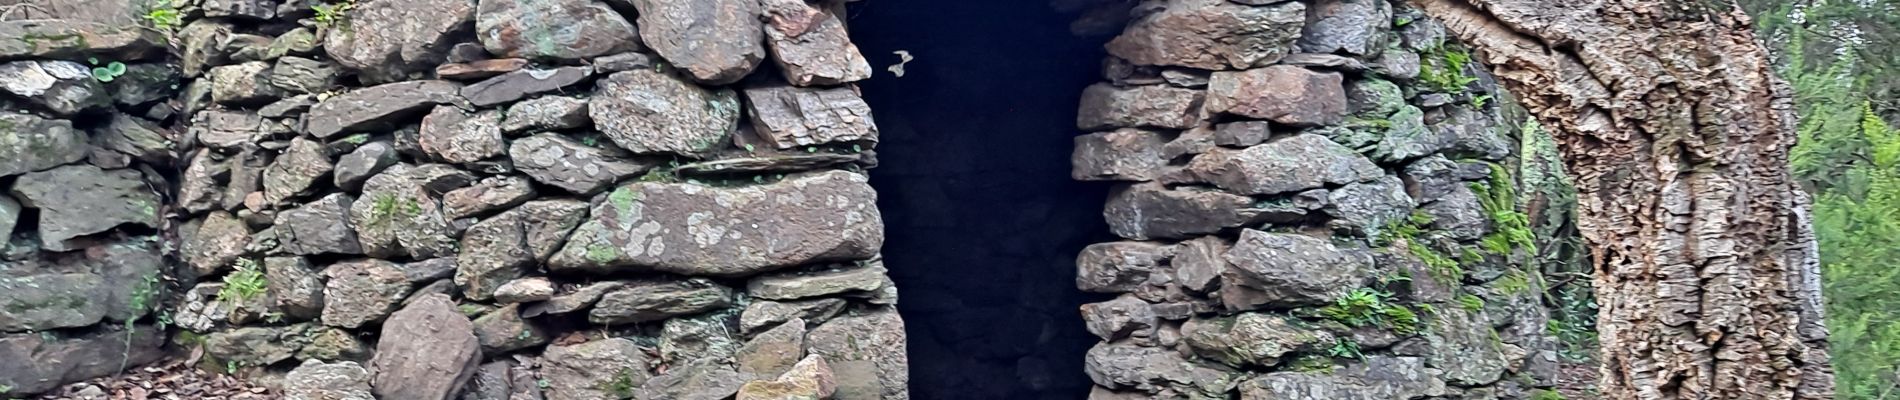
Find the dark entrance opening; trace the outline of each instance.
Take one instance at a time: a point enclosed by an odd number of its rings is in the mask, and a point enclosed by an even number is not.
[[[1097,298],[1075,290],[1074,256],[1087,244],[1111,239],[1100,214],[1107,186],[1071,181],[1069,160],[1079,93],[1099,77],[1102,39],[1072,36],[1067,30],[1070,19],[1037,0],[878,0],[852,3],[848,19],[854,40],[879,71],[861,86],[880,127],[879,167],[870,172],[887,228],[886,263],[901,292],[899,308],[908,328],[911,392],[914,399],[1077,399],[1086,396],[1090,384],[1082,369],[1083,353],[1098,340],[1084,330],[1077,306]],[[900,78],[884,68],[899,61],[898,50],[913,56]]]

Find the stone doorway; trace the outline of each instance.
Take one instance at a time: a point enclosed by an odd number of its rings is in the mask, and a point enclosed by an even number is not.
[[[903,293],[898,307],[908,328],[912,399],[1074,399],[1086,396],[1090,383],[1082,371],[1083,354],[1097,339],[1084,330],[1077,306],[1104,299],[1074,289],[1074,256],[1089,243],[1111,239],[1099,211],[1109,185],[1073,181],[1069,174],[1076,105],[1083,88],[1099,79],[1102,39],[1073,36],[1067,29],[1071,18],[1038,1],[1004,0],[939,1],[919,0],[882,0],[852,3],[849,22],[853,38],[878,71],[875,78],[860,83],[880,125],[879,166],[870,172],[887,228],[886,265]],[[901,61],[898,50],[913,56],[900,78],[884,67]]]

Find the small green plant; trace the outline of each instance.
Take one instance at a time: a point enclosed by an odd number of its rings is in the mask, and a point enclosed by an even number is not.
[[[1484,108],[1487,103],[1491,101],[1494,97],[1489,94],[1475,96],[1471,101],[1474,107],[1479,108]]]
[[[170,0],[155,0],[147,6],[141,18],[153,27],[167,33],[174,32],[183,25],[183,12]]]
[[[1471,294],[1460,294],[1455,300],[1459,303],[1460,307],[1468,311],[1475,312],[1481,312],[1485,307],[1486,303],[1483,299]]]
[[[91,76],[96,80],[100,82],[111,82],[126,73],[126,65],[117,61],[110,62],[101,67],[97,65],[96,59],[94,59],[94,66],[91,70]]]
[[[1376,241],[1381,244],[1388,244],[1403,241],[1406,251],[1427,265],[1434,279],[1444,283],[1456,283],[1463,279],[1464,272],[1458,261],[1430,247],[1422,237],[1426,231],[1426,227],[1434,221],[1433,217],[1421,211],[1415,211],[1405,219],[1389,223],[1381,232]]]
[[[263,272],[253,260],[247,259],[239,259],[234,270],[223,278],[224,287],[217,294],[218,301],[228,303],[242,302],[263,294],[268,289],[266,279]]]
[[[319,26],[327,28],[335,27],[344,22],[347,17],[347,13],[355,7],[354,1],[345,1],[337,3],[319,4],[313,5],[312,9],[315,13],[315,20]]]
[[[7,384],[0,384],[0,393],[11,392],[14,388],[14,386]]]
[[[624,370],[615,375],[612,381],[608,382],[605,390],[615,398],[620,399],[631,398],[634,394],[635,389],[642,383],[634,381],[632,370]]]
[[[1481,239],[1480,247],[1491,254],[1510,255],[1513,249],[1523,249],[1532,255],[1537,253],[1534,234],[1530,227],[1529,217],[1517,209],[1516,194],[1509,174],[1501,165],[1490,163],[1491,174],[1487,182],[1470,184],[1471,188],[1477,195],[1483,208],[1493,224],[1494,231]]]
[[[1340,322],[1352,327],[1374,326],[1392,329],[1403,334],[1417,333],[1419,328],[1419,319],[1416,313],[1403,306],[1390,304],[1392,293],[1379,291],[1369,288],[1359,288],[1335,300],[1334,304],[1323,307],[1318,310],[1319,315],[1325,318]]]
[[[1329,356],[1340,358],[1365,359],[1365,357],[1358,343],[1346,338],[1337,338],[1335,342],[1327,351]]]
[[[1495,287],[1504,294],[1513,295],[1521,294],[1527,292],[1531,289],[1531,280],[1530,275],[1521,270],[1513,270],[1500,277],[1496,282]]]
[[[1544,389],[1539,389],[1534,391],[1531,397],[1532,400],[1567,400],[1566,397],[1556,391]]]
[[[1471,56],[1468,50],[1453,46],[1441,45],[1423,58],[1418,79],[1430,89],[1446,93],[1464,93],[1471,83],[1475,82],[1479,79],[1466,71],[1471,62]]]

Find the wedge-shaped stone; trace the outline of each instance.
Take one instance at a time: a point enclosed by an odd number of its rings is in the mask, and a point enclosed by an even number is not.
[[[1196,157],[1187,166],[1186,173],[1198,182],[1209,183],[1226,190],[1245,195],[1270,195],[1374,180],[1383,176],[1383,171],[1371,161],[1348,148],[1318,135],[1303,134],[1239,150],[1217,149]]]
[[[1230,265],[1222,274],[1221,299],[1229,310],[1247,310],[1265,307],[1288,307],[1323,304],[1335,300],[1357,286],[1371,268],[1372,260],[1368,254],[1338,249],[1325,239],[1298,234],[1272,233],[1250,229],[1242,231],[1239,241],[1224,256]]]
[[[1122,34],[1105,45],[1110,54],[1140,65],[1170,65],[1212,70],[1241,69],[1267,65],[1279,60],[1290,52],[1307,18],[1306,7],[1300,2],[1288,1],[1266,6],[1252,6],[1226,0],[1182,0],[1168,3],[1164,9],[1132,21]]]
[[[869,105],[850,88],[802,88],[787,86],[765,86],[745,90],[752,122],[760,135],[780,149],[840,142],[859,141],[877,142],[877,132]]]
[[[435,105],[460,102],[459,92],[461,85],[453,82],[436,80],[402,82],[380,85],[353,91],[327,99],[313,107],[304,119],[306,132],[319,138],[326,138],[347,131],[363,130],[387,126]]]
[[[883,242],[881,217],[875,206],[876,196],[862,174],[840,171],[830,171],[792,177],[768,184],[738,187],[713,187],[690,183],[635,183],[613,190],[549,262],[554,270],[601,272],[628,271],[661,271],[693,276],[739,277],[801,264],[864,259],[875,255]]]

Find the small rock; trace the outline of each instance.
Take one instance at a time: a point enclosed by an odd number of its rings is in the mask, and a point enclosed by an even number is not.
[[[505,213],[472,225],[462,236],[457,257],[457,270],[454,276],[455,283],[462,288],[464,296],[478,300],[490,299],[498,287],[521,276],[536,261],[528,247],[522,213]]]
[[[336,81],[340,72],[335,64],[300,57],[290,56],[279,60],[268,75],[271,85],[293,93],[314,94],[327,92],[336,86]]]
[[[406,79],[434,67],[443,60],[457,37],[466,37],[476,15],[476,2],[472,0],[419,0],[415,1],[376,1],[359,4],[352,8],[329,33],[324,44],[327,54],[341,65],[357,71],[364,83],[394,82]],[[329,134],[317,134],[325,138]]]
[[[1084,89],[1076,127],[1086,131],[1094,131],[1118,128],[1148,127],[1172,129],[1189,129],[1201,119],[1204,95],[1202,91],[1161,85],[1119,87],[1104,83],[1099,83]]]
[[[324,284],[322,276],[317,273],[304,257],[269,257],[264,260],[265,278],[274,308],[282,312],[289,317],[299,319],[312,319],[320,317],[323,306]]]
[[[1341,230],[1370,236],[1376,234],[1390,222],[1408,218],[1417,204],[1405,191],[1403,182],[1393,176],[1384,176],[1383,178],[1370,182],[1351,184],[1331,192],[1329,204],[1323,210],[1334,218],[1329,225]]]
[[[268,20],[275,16],[275,1],[265,0],[205,0],[202,6],[206,17],[226,17],[238,20]]]
[[[1145,391],[1158,391],[1165,389],[1178,393],[1184,398],[1224,398],[1243,375],[1238,372],[1186,358],[1174,349],[1136,346],[1129,341],[1098,343],[1086,353],[1084,371],[1095,384],[1114,389],[1133,389]]]
[[[545,96],[516,103],[509,106],[501,126],[504,132],[513,133],[527,131],[542,131],[584,128],[592,125],[592,121],[588,114],[588,101],[584,99],[564,96]]]
[[[728,136],[737,129],[741,106],[738,97],[731,89],[710,90],[665,73],[652,70],[632,70],[613,74],[599,82],[599,91],[590,101],[588,112],[599,130],[619,146],[638,154],[667,153],[694,155],[709,153],[727,143]],[[710,0],[720,3],[736,2],[732,0]]]
[[[431,157],[445,162],[466,164],[498,156],[504,152],[506,144],[500,129],[502,114],[499,110],[488,110],[470,114],[452,106],[438,106],[422,120],[419,140],[422,151]]]
[[[1139,129],[1120,129],[1115,131],[1081,135],[1074,138],[1074,151],[1071,158],[1072,178],[1077,180],[1092,181],[1100,180],[1147,181],[1156,177],[1169,160],[1161,154],[1165,139],[1159,132]]]
[[[167,39],[159,32],[131,24],[111,25],[80,21],[45,19],[0,21],[0,37],[13,38],[73,38],[73,40],[14,40],[0,43],[0,59],[40,58],[45,59],[83,59],[89,56],[97,56],[104,59],[133,60],[145,59],[165,52]]]
[[[806,332],[806,321],[795,317],[770,329],[753,336],[736,351],[734,359],[740,373],[750,376],[777,376],[789,370],[804,356],[803,345]]]
[[[494,298],[497,303],[508,304],[545,301],[553,298],[556,292],[553,282],[544,277],[529,277],[510,281],[497,288],[494,293]]]
[[[16,61],[0,65],[0,91],[25,100],[30,104],[43,108],[58,117],[68,117],[83,112],[109,108],[114,101],[103,85],[93,77],[92,71],[83,64],[67,61]],[[20,41],[35,42],[31,40]]]
[[[749,304],[741,314],[740,323],[741,331],[749,334],[763,328],[793,321],[819,323],[829,319],[841,312],[846,304],[846,300],[839,298],[820,298],[816,299],[783,302],[767,301],[755,301]]]
[[[581,60],[603,55],[640,50],[642,45],[633,25],[605,4],[591,0],[569,0],[551,1],[529,0],[482,0],[478,6],[476,24],[477,36],[489,53],[505,57],[564,60]]]
[[[1315,53],[1340,53],[1363,56],[1370,55],[1385,48],[1387,29],[1393,25],[1391,5],[1385,2],[1373,1],[1327,1],[1314,3],[1298,42],[1299,49],[1304,52]]]
[[[1107,341],[1114,341],[1131,335],[1140,336],[1150,336],[1145,332],[1154,329],[1157,325],[1157,319],[1150,304],[1131,295],[1124,294],[1111,301],[1085,304],[1080,307],[1083,319],[1089,332]]]
[[[579,83],[591,77],[593,73],[592,69],[583,67],[560,67],[551,69],[540,69],[530,68],[502,74],[462,88],[460,94],[476,106],[484,107],[513,102],[535,94],[557,91]]]
[[[831,397],[838,389],[833,373],[823,357],[812,355],[800,360],[789,370],[773,381],[756,381],[748,382],[738,391],[737,400],[783,400],[822,399]]]
[[[514,141],[509,149],[509,156],[520,171],[540,183],[560,188],[579,195],[593,195],[614,183],[640,174],[655,166],[652,161],[638,161],[626,158],[625,154],[614,149],[606,149],[588,146],[557,134],[539,134]]]
[[[382,319],[391,313],[410,292],[410,283],[397,265],[386,261],[371,259],[366,259],[335,264],[324,269],[323,273],[328,279],[324,293],[325,303],[321,318],[325,325],[354,329]],[[385,331],[397,324],[385,323]],[[382,343],[389,343],[388,331]],[[379,354],[392,354],[383,351],[379,346]],[[422,354],[418,353],[394,353],[399,354]]]
[[[208,276],[231,265],[244,254],[245,246],[251,242],[251,229],[241,220],[224,211],[217,211],[208,214],[202,219],[195,234],[191,235],[184,246],[186,260],[193,270],[196,276]]]
[[[334,254],[363,254],[359,239],[349,223],[345,219],[346,212],[355,206],[354,198],[342,193],[334,193],[320,199],[277,214],[275,225],[281,250],[290,254],[303,255]]]
[[[673,65],[682,69],[697,81],[712,85],[723,85],[732,83],[749,74],[765,58],[764,32],[759,4],[752,0],[709,0],[691,3],[663,0],[629,0],[638,12],[638,28],[647,45]]]
[[[648,366],[650,355],[630,339],[616,337],[569,345],[552,345],[543,353],[541,374],[546,382],[547,400],[592,400],[627,397],[632,393],[613,393],[614,382],[644,382],[651,377]]]
[[[458,102],[461,85],[449,81],[425,80],[386,84],[351,91],[325,100],[311,109],[304,119],[308,133],[318,138],[328,138],[341,132],[369,130],[394,123],[401,119],[427,107]],[[405,2],[389,2],[393,3],[412,4]]]
[[[212,83],[212,98],[215,103],[232,106],[255,106],[269,103],[281,98],[286,94],[280,88],[271,84],[272,76],[272,63],[256,61],[232,65],[214,67],[209,70],[208,77]]]
[[[104,128],[94,133],[100,147],[135,157],[145,162],[157,164],[169,164],[172,160],[171,150],[174,144],[170,137],[170,132],[145,119],[116,113],[111,115],[110,119]]]
[[[451,63],[438,66],[436,70],[437,75],[443,79],[466,80],[474,80],[485,79],[504,74],[521,70],[529,65],[529,60],[518,58],[506,58],[502,59],[488,59],[458,63]]]
[[[1157,270],[1173,255],[1171,247],[1152,242],[1124,242],[1094,243],[1084,248],[1076,258],[1077,268],[1076,286],[1083,291],[1093,293],[1124,293],[1133,292],[1150,281],[1150,274]]]
[[[452,277],[459,266],[456,259],[449,257],[431,259],[400,264],[406,278],[411,284],[425,284]]]
[[[376,350],[377,357],[370,361],[370,369],[374,372],[372,386],[377,398],[390,399],[445,400],[454,399],[472,375],[482,358],[481,348],[473,331],[473,324],[455,308],[454,304],[447,296],[430,295],[422,297],[392,315],[383,326]]]
[[[1382,169],[1354,151],[1318,135],[1303,134],[1239,150],[1217,149],[1195,157],[1186,167],[1185,172],[1197,182],[1205,182],[1235,193],[1249,195],[1271,195],[1373,180],[1383,176]]]
[[[763,275],[754,278],[748,282],[747,289],[748,294],[760,298],[776,300],[790,300],[851,293],[874,292],[892,285],[881,263],[873,262],[867,265],[812,271],[802,271],[775,273]]]
[[[764,86],[745,89],[750,111],[749,115],[758,134],[779,149],[791,149],[806,146],[858,141],[877,142],[877,130],[868,105],[850,88],[809,89],[787,86]]]
[[[764,31],[774,59],[788,82],[800,86],[836,85],[858,81],[872,76],[871,66],[848,36],[843,19],[832,13],[801,1],[783,0],[769,0],[762,2],[765,7],[768,25]]]
[[[454,190],[444,194],[443,201],[445,216],[451,219],[474,217],[519,205],[534,197],[536,193],[528,179],[516,176],[486,178],[472,186]]]
[[[531,306],[523,312],[530,317],[546,314],[566,314],[589,308],[595,305],[605,293],[622,288],[626,283],[615,281],[598,282],[581,287],[572,292],[558,295],[544,302]]]
[[[138,171],[129,169],[105,170],[89,165],[70,165],[22,175],[16,179],[10,191],[23,206],[40,209],[38,225],[39,237],[45,249],[53,251],[77,250],[77,244],[67,242],[73,238],[107,231],[124,223],[152,227],[160,226],[159,199]]]
[[[602,75],[637,69],[652,69],[660,60],[653,56],[637,52],[627,52],[596,58],[593,62],[596,73]]]
[[[283,395],[286,400],[375,400],[370,389],[371,373],[356,363],[349,361],[326,363],[316,360],[306,360],[304,363],[289,372],[284,379]]]
[[[273,204],[286,204],[286,200],[310,191],[313,184],[330,174],[333,167],[329,158],[323,150],[320,143],[301,137],[291,139],[289,147],[263,172],[264,201]]]
[[[1212,113],[1228,113],[1251,118],[1268,119],[1278,123],[1294,126],[1316,126],[1337,124],[1344,119],[1347,104],[1342,75],[1335,72],[1317,72],[1299,67],[1279,65],[1236,72],[1223,71],[1214,73],[1210,81],[1206,109]]]
[[[904,352],[882,350],[904,348],[906,341],[903,323],[894,309],[886,307],[868,310],[860,314],[840,316],[824,323],[811,331],[807,336],[808,351],[814,356],[825,359],[833,371],[837,389],[833,398],[841,400],[903,398],[908,391],[908,358]]]
[[[1359,286],[1372,261],[1364,254],[1337,249],[1326,240],[1297,234],[1271,233],[1248,229],[1242,231],[1239,241],[1224,255],[1230,267],[1222,273],[1221,300],[1229,310],[1249,310],[1264,306],[1279,307],[1326,304]]]
[[[388,167],[397,163],[399,157],[393,146],[383,141],[368,143],[341,157],[334,166],[334,183],[337,187],[350,191],[360,190],[365,181]]]
[[[26,113],[0,113],[0,137],[9,139],[0,142],[0,177],[48,169],[64,164],[78,162],[85,157],[87,150],[87,136],[82,132],[74,129],[69,121],[43,119]]]
[[[1252,198],[1219,191],[1183,187],[1176,190],[1167,189],[1162,185],[1154,183],[1142,183],[1118,188],[1111,191],[1109,200],[1103,212],[1113,233],[1121,237],[1135,240],[1184,238],[1218,232],[1224,229],[1242,226],[1254,222],[1261,214]]]
[[[549,341],[549,336],[539,327],[522,318],[518,305],[510,304],[481,316],[473,321],[474,333],[479,341],[483,353],[492,356],[544,344]]]
[[[1183,341],[1195,355],[1239,368],[1276,366],[1284,354],[1299,351],[1320,352],[1337,341],[1332,334],[1323,330],[1302,328],[1299,322],[1287,318],[1258,313],[1242,313],[1237,315],[1214,318],[1194,318],[1183,324],[1181,330]]]
[[[1115,38],[1105,46],[1109,53],[1139,65],[1171,65],[1209,70],[1244,69],[1272,64],[1291,52],[1293,43],[1298,37],[1308,14],[1303,2],[1281,2],[1272,5],[1250,6],[1224,0],[1189,0],[1169,4],[1156,12],[1135,19]]]
[[[594,324],[611,325],[657,321],[679,316],[696,314],[726,307],[732,304],[733,290],[706,279],[695,278],[675,281],[645,281],[631,282],[620,288],[606,293],[589,313],[588,320]]]

